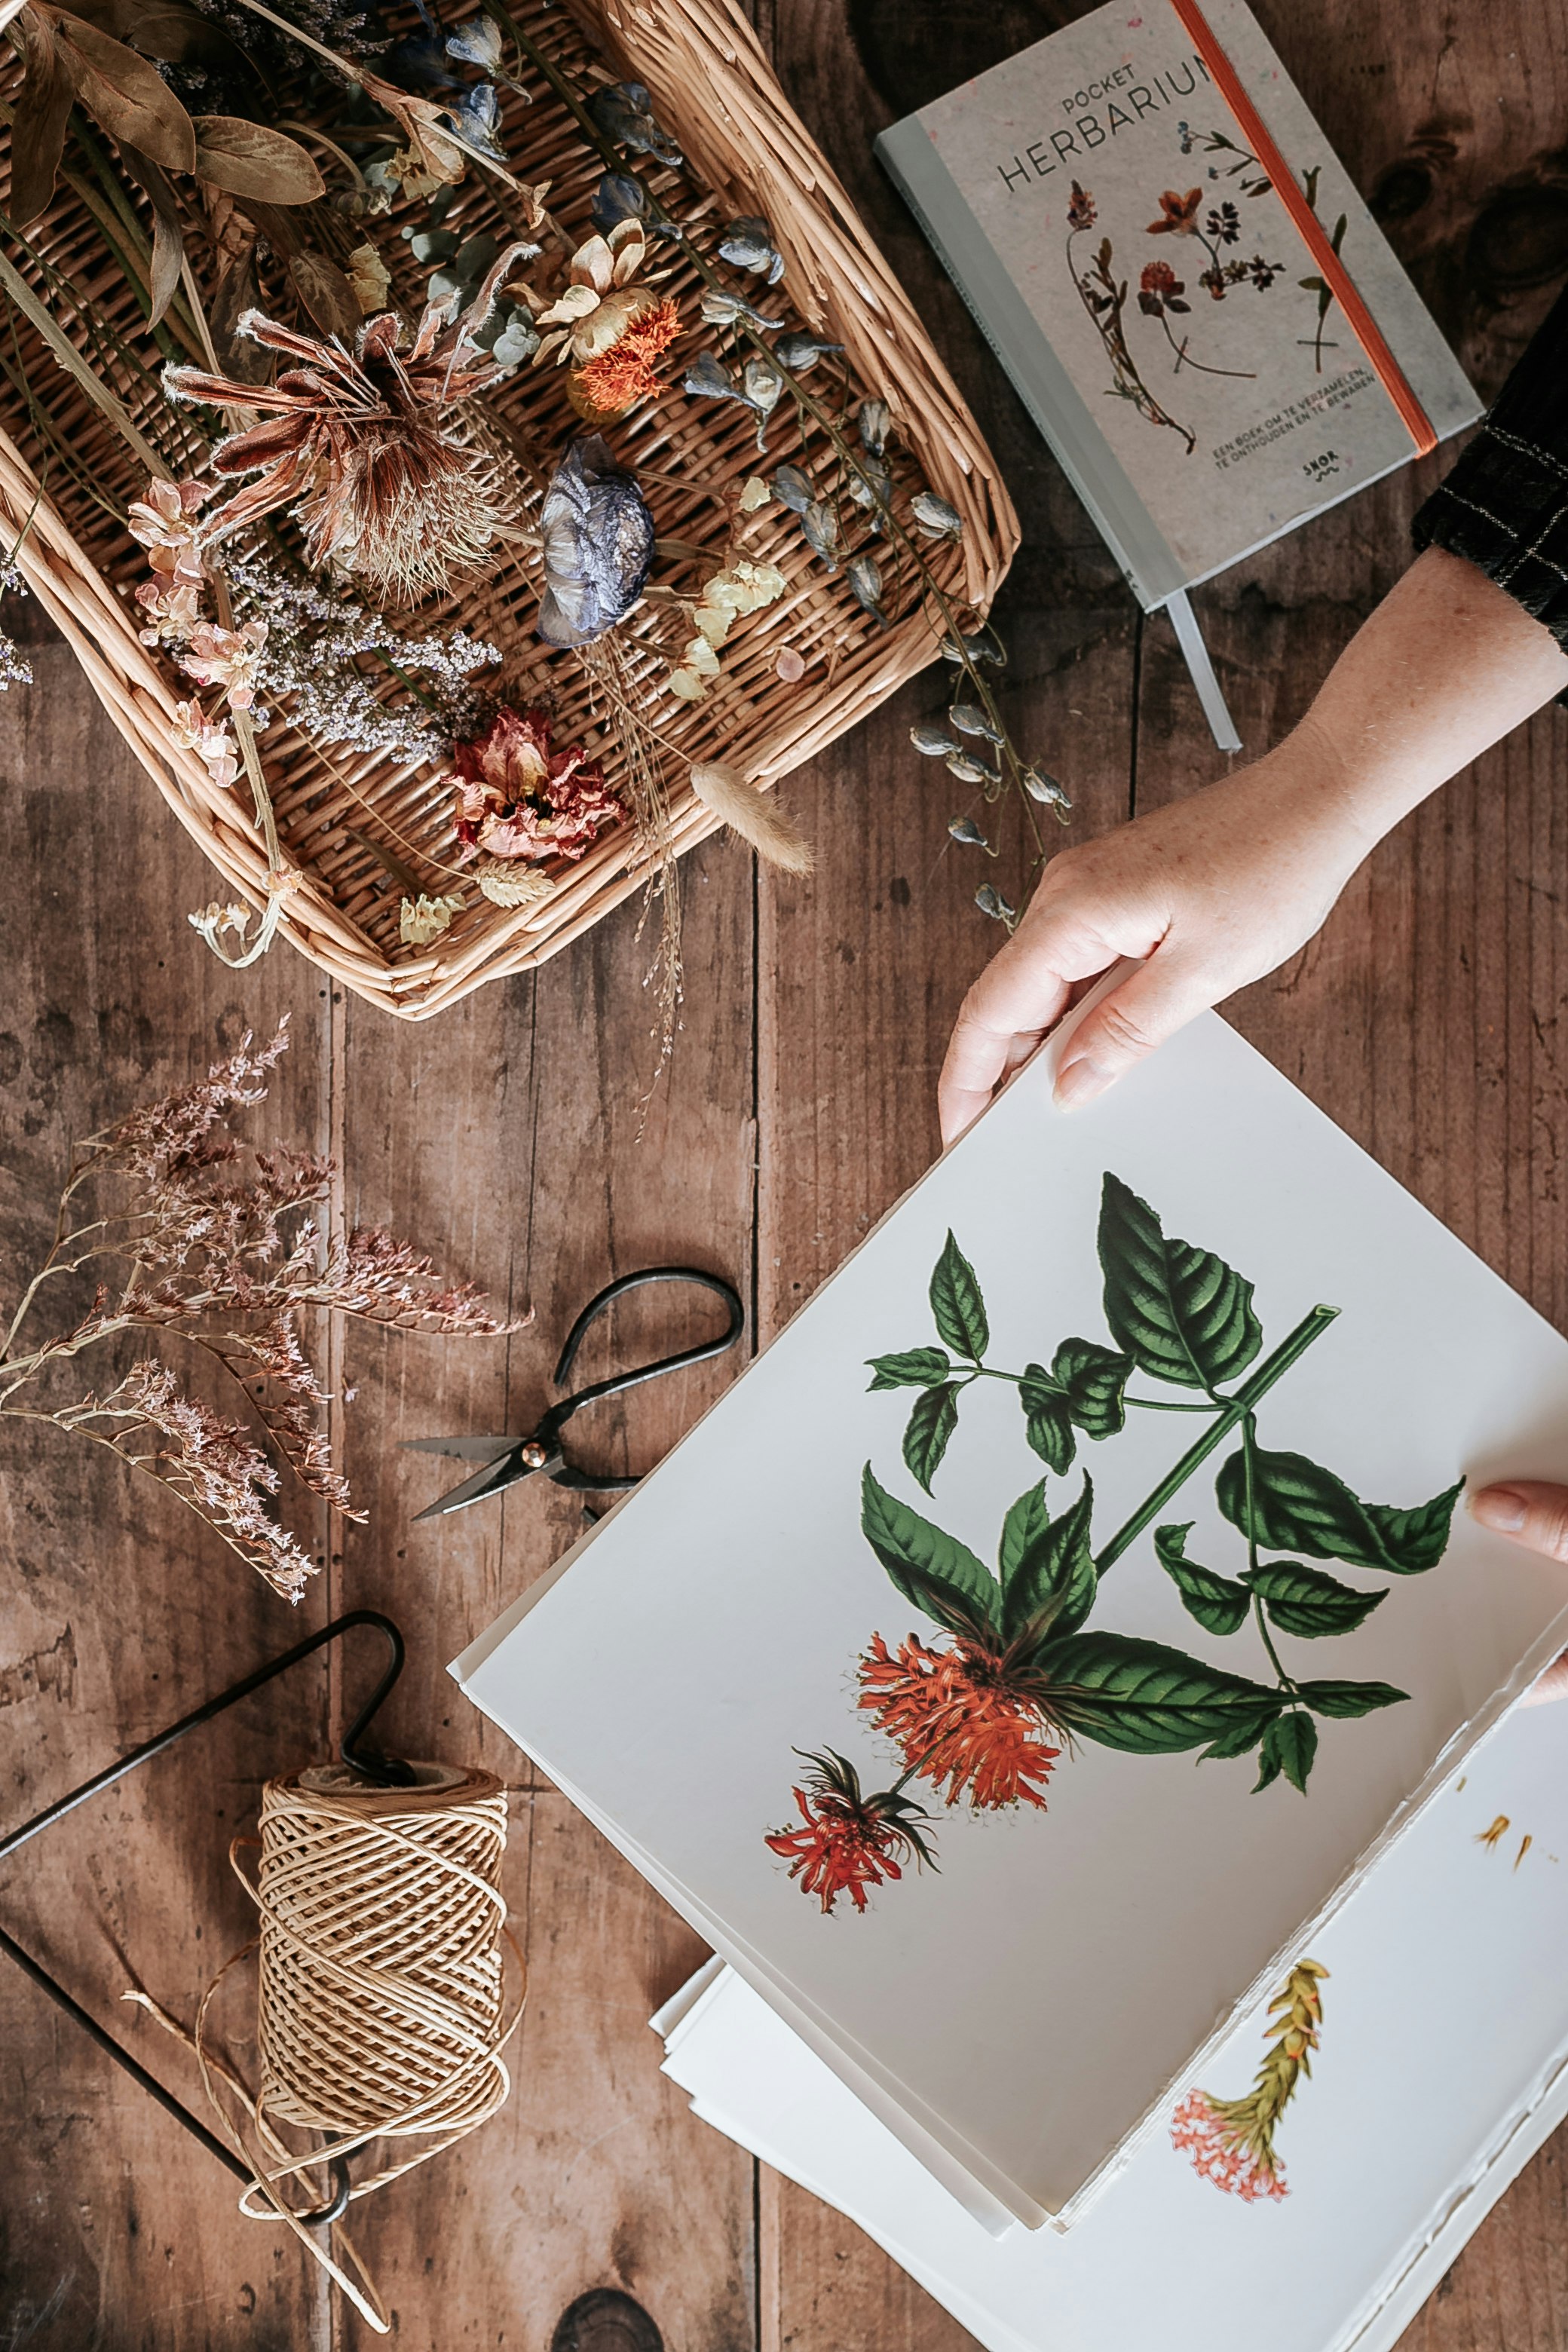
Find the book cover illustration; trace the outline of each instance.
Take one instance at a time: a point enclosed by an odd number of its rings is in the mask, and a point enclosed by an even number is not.
[[[1113,0],[897,124],[877,145],[1146,604],[1161,604],[1411,457],[1412,431],[1169,0],[1131,7]],[[1331,253],[1354,285],[1438,439],[1474,419],[1480,407],[1424,305],[1243,0],[1208,0],[1207,21]]]
[[[863,1914],[869,1890],[937,1862],[933,1818],[922,1796],[981,1813],[1026,1805],[1044,1811],[1053,1770],[1079,1739],[1139,1756],[1197,1750],[1200,1761],[1256,1759],[1255,1794],[1281,1780],[1305,1795],[1319,1746],[1319,1722],[1352,1719],[1408,1700],[1394,1684],[1288,1664],[1280,1645],[1353,1635],[1393,1589],[1352,1586],[1309,1562],[1323,1559],[1385,1576],[1422,1576],[1436,1566],[1447,1546],[1459,1484],[1406,1508],[1363,1501],[1333,1470],[1259,1436],[1258,1408],[1334,1321],[1338,1308],[1314,1305],[1267,1356],[1252,1284],[1215,1253],[1166,1234],[1158,1213],[1113,1172],[1104,1175],[1097,1236],[1105,1321],[1113,1343],[1071,1336],[1019,1372],[990,1363],[990,1322],[977,1274],[950,1231],[928,1287],[940,1344],[871,1358],[871,1391],[915,1391],[901,1445],[908,1473],[931,1496],[970,1388],[990,1380],[1016,1391],[1026,1445],[1047,1468],[1005,1512],[994,1574],[963,1542],[888,1490],[868,1462],[862,1476],[860,1529],[898,1594],[941,1629],[941,1644],[912,1632],[893,1651],[879,1631],[857,1660],[858,1707],[892,1747],[899,1769],[888,1787],[867,1789],[855,1764],[833,1748],[799,1751],[808,1769],[794,1790],[799,1818],[764,1841],[827,1916],[842,1894]],[[1253,1633],[1262,1654],[1240,1672],[1094,1619],[1108,1572],[1151,1529],[1152,1552],[1190,1617],[1213,1637]],[[1129,1515],[1096,1545],[1092,1475],[1052,1509],[1047,1482],[1072,1470],[1079,1440],[1111,1442],[1138,1412],[1202,1423]],[[1223,1449],[1214,1489],[1220,1515],[1244,1544],[1246,1565],[1232,1576],[1188,1556],[1193,1520],[1166,1519],[1188,1483]]]

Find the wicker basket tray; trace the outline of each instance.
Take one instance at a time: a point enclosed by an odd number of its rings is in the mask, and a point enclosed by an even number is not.
[[[844,345],[849,390],[889,402],[905,491],[922,480],[963,516],[963,537],[935,549],[931,564],[952,603],[983,616],[1016,543],[1016,517],[982,439],[907,300],[770,72],[749,26],[725,0],[571,0],[571,20],[559,9],[516,12],[583,73],[640,79],[710,194],[711,218],[762,215],[788,266],[782,288],[793,321]],[[439,891],[453,849],[447,772],[318,742],[290,724],[286,700],[260,744],[283,850],[301,877],[285,899],[279,932],[335,980],[402,1018],[425,1019],[489,980],[542,963],[648,881],[648,863],[628,827],[604,836],[542,905],[514,910],[479,903],[427,948],[401,944],[398,885],[377,849]],[[12,350],[28,393],[0,382],[0,522],[28,585],[74,648],[94,688],[171,807],[237,897],[258,909],[266,902],[267,853],[243,793],[215,788],[202,761],[174,741],[174,709],[188,688],[139,640],[132,594],[144,559],[117,518],[143,485],[137,460],[24,316],[12,312]],[[654,653],[636,615],[621,632],[637,688],[667,730],[676,717],[685,760],[721,759],[769,784],[848,730],[936,655],[941,624],[916,575],[894,583],[882,627],[809,552],[793,515],[775,508],[757,517],[746,552],[785,572],[789,589],[727,649],[721,689],[683,709],[662,694],[668,661]],[[677,368],[668,393],[611,433],[618,457],[643,475],[661,538],[712,541],[711,500],[746,474],[809,459],[782,403],[760,461],[750,412],[687,396]],[[524,549],[490,581],[417,614],[418,625],[466,626],[502,646],[510,699],[549,692],[563,735],[586,738],[616,777],[615,737],[587,675],[534,640],[539,562]],[[552,181],[551,207],[575,235],[588,233],[591,193],[605,165],[543,82],[506,120],[506,145],[529,179]],[[102,286],[107,270],[99,227],[64,181],[29,242],[45,260]],[[558,446],[569,419],[555,371],[524,369],[491,398],[521,431]],[[716,828],[680,769],[670,776],[670,845],[683,851]],[[451,218],[468,231],[496,219],[484,175],[469,174]],[[37,423],[39,404],[80,459],[75,478],[62,481]],[[802,683],[781,683],[773,665],[785,638],[808,662]],[[134,289],[119,289],[127,339],[142,330]],[[693,319],[695,280],[682,264],[668,284]],[[85,333],[50,301],[58,324],[80,350]],[[140,424],[133,378],[114,386]],[[50,279],[25,270],[48,302]],[[524,509],[538,488],[520,477]],[[414,278],[395,297],[417,302]]]

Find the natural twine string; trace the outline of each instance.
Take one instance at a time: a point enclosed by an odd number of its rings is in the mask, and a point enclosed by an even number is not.
[[[204,1995],[189,2032],[142,1991],[127,1993],[195,2052],[215,2112],[255,2176],[239,2200],[242,2213],[289,2226],[378,2333],[390,2331],[384,2306],[340,2223],[332,2226],[357,2284],[286,2204],[279,2185],[299,2176],[317,2202],[330,2194],[326,2167],[374,2140],[418,2138],[423,2144],[353,2185],[352,2202],[450,2147],[497,2112],[510,2090],[501,2053],[521,2017],[521,1958],[505,1927],[500,1873],[506,1835],[506,1798],[490,1773],[416,1765],[419,1785],[406,1790],[368,1788],[344,1767],[329,1765],[267,1782],[262,1797],[258,1869],[253,1885],[238,1857],[258,1840],[235,1839],[229,1860],[260,1911],[260,1936],[224,1965]],[[232,1969],[257,1952],[260,2085],[254,2095],[210,2043],[209,2016],[215,1998]],[[517,1958],[520,1990],[507,1999],[504,1948]],[[313,2144],[301,2154],[282,2137],[282,2126],[309,2133]]]

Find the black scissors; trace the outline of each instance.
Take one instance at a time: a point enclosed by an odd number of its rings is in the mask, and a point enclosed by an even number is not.
[[[740,1338],[745,1318],[742,1300],[732,1285],[722,1277],[683,1265],[644,1268],[611,1282],[590,1301],[573,1324],[554,1370],[552,1382],[559,1390],[568,1378],[584,1336],[596,1318],[627,1293],[651,1283],[677,1282],[701,1286],[725,1301],[729,1326],[719,1338],[594,1383],[552,1407],[525,1436],[430,1438],[403,1441],[404,1449],[479,1461],[483,1466],[416,1517],[417,1521],[448,1514],[502,1491],[520,1480],[542,1473],[560,1486],[594,1493],[628,1489],[639,1483],[637,1476],[590,1474],[565,1461],[558,1438],[565,1423],[584,1405],[723,1353]]]

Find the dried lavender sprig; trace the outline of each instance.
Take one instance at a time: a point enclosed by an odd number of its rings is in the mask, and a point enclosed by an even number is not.
[[[231,557],[226,570],[239,607],[247,617],[266,618],[268,635],[258,664],[258,678],[269,697],[289,697],[289,721],[325,741],[411,761],[447,757],[453,742],[478,731],[486,696],[472,681],[475,672],[502,658],[496,646],[458,630],[450,636],[405,636],[383,615],[295,576],[275,557],[260,552]],[[357,663],[364,656],[379,658],[411,685],[426,707],[424,712],[391,708],[380,701]],[[430,680],[428,687],[415,685],[415,673]]]

